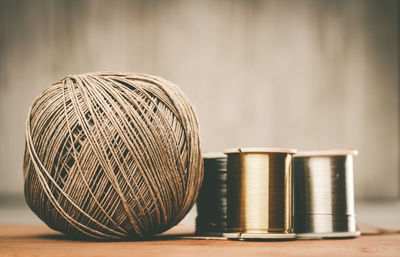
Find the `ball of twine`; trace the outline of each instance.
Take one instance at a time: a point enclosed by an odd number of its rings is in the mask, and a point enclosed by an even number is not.
[[[26,147],[24,161],[25,197],[29,206],[49,227],[69,235],[100,239],[116,239],[139,238],[163,232],[179,222],[191,208],[196,200],[203,175],[203,169],[199,139],[198,121],[188,100],[175,85],[159,77],[150,75],[123,73],[92,73],[69,76],[49,87],[33,104],[30,110],[26,128]]]

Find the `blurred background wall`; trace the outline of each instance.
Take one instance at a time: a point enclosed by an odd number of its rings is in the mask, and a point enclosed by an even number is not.
[[[22,169],[25,120],[30,104],[46,87],[68,74],[107,70],[157,74],[178,84],[192,102],[200,119],[203,151],[220,151],[225,148],[238,146],[289,147],[300,149],[323,149],[353,147],[361,151],[355,162],[356,198],[361,199],[395,199],[400,197],[400,175],[399,40],[399,3],[395,1],[256,1],[225,0],[179,1],[78,1],[66,0],[0,1],[0,198],[22,197],[23,191]]]

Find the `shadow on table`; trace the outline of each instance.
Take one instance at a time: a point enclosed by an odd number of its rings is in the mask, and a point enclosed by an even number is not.
[[[62,241],[68,241],[91,242],[137,242],[158,241],[181,240],[196,239],[196,236],[193,234],[179,234],[165,235],[161,235],[140,239],[136,239],[114,240],[103,240],[87,238],[81,238],[70,236],[69,236],[62,234],[43,234],[41,235],[36,235],[24,236],[24,238],[37,239],[55,240]]]

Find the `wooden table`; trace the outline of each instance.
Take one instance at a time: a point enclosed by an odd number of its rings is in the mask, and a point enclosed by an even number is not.
[[[210,257],[215,256],[222,257],[227,256],[231,257],[236,256],[246,257],[253,256],[272,256],[276,257],[291,256],[337,256],[341,257],[348,256],[400,256],[400,234],[369,235],[354,239],[326,240],[308,240],[264,242],[252,242],[220,240],[202,240],[184,239],[176,234],[179,230],[162,235],[150,241],[122,242],[104,242],[76,241],[68,239],[62,234],[52,231],[44,225],[0,225],[0,256],[127,256],[171,256],[175,257],[182,256],[205,256]]]

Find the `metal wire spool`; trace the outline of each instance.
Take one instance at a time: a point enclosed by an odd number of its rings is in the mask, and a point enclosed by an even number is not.
[[[229,239],[291,239],[296,237],[293,232],[292,211],[292,156],[296,150],[283,149],[238,148],[240,149],[231,149],[224,151],[228,156],[228,194],[227,217],[227,232],[223,235]]]
[[[204,176],[202,185],[197,202],[197,207],[198,215],[196,221],[196,233],[199,234],[214,235],[221,236],[226,227],[227,196],[227,156],[221,153],[211,153],[209,154],[205,154],[204,159]]]
[[[295,213],[295,231],[299,238],[330,238],[353,237],[360,235],[356,227],[354,201],[353,164],[353,155],[357,154],[357,150],[334,150],[330,151],[301,152],[295,155],[294,160]]]

